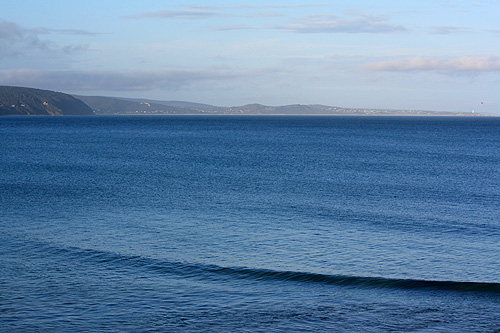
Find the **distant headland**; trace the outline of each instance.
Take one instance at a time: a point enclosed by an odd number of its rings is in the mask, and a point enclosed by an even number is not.
[[[0,86],[0,115],[89,115],[95,115],[90,107],[80,100],[70,95],[58,92],[22,87]]]
[[[269,106],[258,104],[252,104],[230,107],[222,107],[205,104],[177,101],[165,101],[111,97],[71,95],[59,92],[22,87],[0,86],[0,115],[113,115],[345,115],[368,116],[486,116],[475,112],[467,113],[436,111],[351,108],[313,104],[309,105],[298,104],[279,106]]]

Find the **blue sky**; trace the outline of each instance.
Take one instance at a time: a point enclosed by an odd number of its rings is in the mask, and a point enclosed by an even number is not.
[[[257,103],[272,105],[295,104],[321,104],[349,107],[434,110],[500,113],[500,0],[338,1],[188,1],[120,1],[0,0],[0,84],[32,87],[85,95],[136,97],[166,100],[181,100],[227,106]]]

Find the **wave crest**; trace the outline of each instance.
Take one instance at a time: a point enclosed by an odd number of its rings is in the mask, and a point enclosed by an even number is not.
[[[165,274],[172,274],[188,278],[195,278],[205,280],[236,279],[248,279],[262,281],[285,281],[305,283],[315,283],[373,289],[380,288],[401,289],[405,290],[412,289],[421,289],[478,292],[500,293],[500,283],[486,282],[445,281],[372,277],[341,275],[332,275],[306,272],[286,271],[241,267],[227,267],[197,263],[189,263],[156,259],[140,256],[129,256],[112,252],[90,249],[83,249],[75,247],[62,248],[50,246],[50,253],[97,264],[102,264],[132,268],[153,271]]]

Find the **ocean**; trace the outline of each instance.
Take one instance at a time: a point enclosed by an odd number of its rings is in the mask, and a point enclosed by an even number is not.
[[[2,117],[0,121],[0,328],[4,332],[84,331],[103,332],[162,332],[403,331],[408,332],[463,331],[500,332],[500,118],[486,117],[170,116]]]

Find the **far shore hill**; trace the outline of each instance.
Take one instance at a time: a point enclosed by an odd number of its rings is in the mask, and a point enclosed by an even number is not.
[[[178,101],[166,101],[141,99],[110,97],[72,95],[83,101],[92,108],[97,115],[345,115],[368,116],[487,116],[482,114],[472,112],[468,113],[438,111],[418,110],[367,109],[363,108],[354,108],[320,105],[315,104],[311,105],[306,105],[298,104],[279,106],[268,106],[260,104],[250,104],[241,106],[225,107],[215,106],[206,104]]]
[[[296,104],[279,106],[269,106],[258,104],[252,104],[230,107],[222,107],[205,104],[179,101],[166,101],[143,99],[95,96],[71,95],[59,92],[22,87],[0,86],[0,115],[342,115],[365,116],[490,116],[473,112],[465,113],[439,111],[417,110],[372,109],[331,106],[313,104],[309,105]]]

